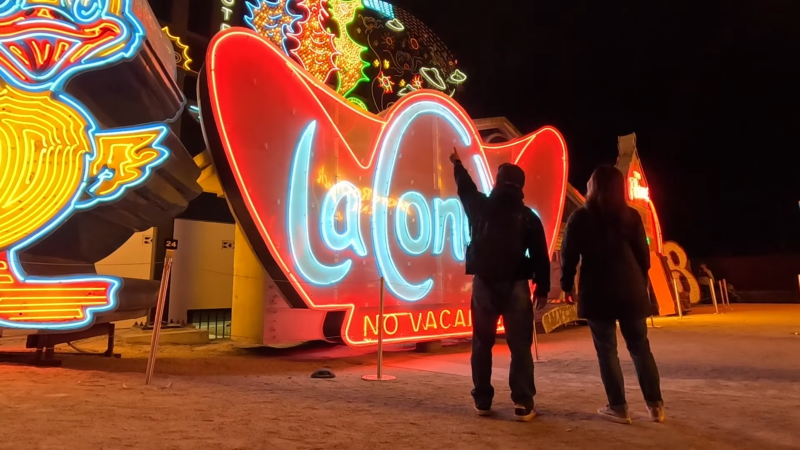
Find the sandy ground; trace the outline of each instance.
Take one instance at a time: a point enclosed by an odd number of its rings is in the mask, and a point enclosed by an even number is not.
[[[587,328],[577,327],[540,338],[541,357],[547,361],[536,365],[538,418],[531,423],[513,423],[506,381],[509,351],[502,345],[495,350],[496,418],[476,418],[471,410],[468,343],[454,343],[430,355],[393,347],[386,357],[386,372],[398,377],[396,381],[377,383],[363,382],[359,376],[375,372],[375,353],[328,346],[289,351],[242,348],[228,341],[200,347],[162,347],[156,368],[155,386],[143,386],[147,347],[118,346],[123,359],[62,355],[63,368],[36,368],[0,364],[0,448],[5,449],[349,449],[405,449],[564,448],[779,449],[800,448],[800,335],[800,305],[766,306],[735,306],[733,311],[717,317],[705,309],[681,320],[674,318],[655,319],[658,328],[650,330],[651,342],[660,368],[668,414],[666,425],[647,423],[629,357],[623,356],[634,426],[610,424],[596,418],[593,411],[605,401]],[[328,366],[338,375],[334,380],[311,380],[311,371]],[[0,339],[0,351],[20,348],[25,341],[14,337]],[[78,343],[83,350],[101,350],[103,339]]]

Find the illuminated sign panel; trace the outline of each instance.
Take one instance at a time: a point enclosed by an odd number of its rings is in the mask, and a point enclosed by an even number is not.
[[[640,172],[634,170],[628,180],[628,194],[629,200],[642,200],[646,202],[650,202],[649,188],[641,185],[642,180],[642,176]]]
[[[651,250],[655,251],[660,254],[664,254],[662,234],[660,224],[653,201],[651,200],[649,187],[644,176],[640,161],[636,153],[631,159],[627,169],[627,184],[626,188],[629,204],[633,206],[640,212],[646,231]],[[621,169],[625,172],[625,168]]]
[[[27,275],[19,263],[18,253],[36,242],[60,225],[75,211],[89,209],[100,203],[114,201],[148,178],[153,168],[166,160],[169,151],[160,144],[169,131],[164,125],[155,125],[103,130],[88,110],[62,89],[70,78],[80,72],[110,65],[136,54],[141,46],[145,31],[131,11],[131,0],[95,1],[10,1],[0,1],[0,173],[0,327],[38,329],[72,329],[91,325],[97,312],[114,310],[122,280],[91,274],[51,277],[32,277]]]
[[[231,24],[233,17],[236,5],[236,0],[220,0],[220,6],[221,10],[222,18],[220,25],[220,31],[231,28]]]
[[[462,108],[444,93],[421,90],[405,96],[380,117],[356,107],[302,69],[265,38],[247,30],[231,29],[216,36],[210,46],[200,88],[203,127],[227,196],[251,246],[292,307],[346,311],[341,334],[349,345],[368,345],[376,342],[380,277],[386,278],[386,342],[400,342],[463,336],[471,334],[470,298],[472,278],[464,274],[465,247],[469,241],[468,223],[458,197],[449,155],[455,145],[480,190],[489,192],[495,168],[487,163],[487,156],[508,152],[526,171],[528,178],[524,201],[542,217],[551,247],[560,221],[566,186],[566,147],[560,134],[549,126],[515,142],[496,146],[483,146],[477,130]]]
[[[678,280],[677,285],[679,292],[684,292],[688,286],[690,304],[694,305],[699,303],[701,299],[701,291],[698,281],[688,268],[689,264],[689,259],[684,249],[678,244],[672,241],[664,242],[664,254],[667,258],[669,268],[674,279]]]

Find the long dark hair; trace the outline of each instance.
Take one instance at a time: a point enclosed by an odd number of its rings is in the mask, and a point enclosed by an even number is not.
[[[586,208],[603,218],[603,222],[611,226],[621,226],[627,216],[627,202],[625,194],[625,182],[623,174],[615,167],[610,165],[601,165],[595,169],[588,183],[588,191],[586,201]]]

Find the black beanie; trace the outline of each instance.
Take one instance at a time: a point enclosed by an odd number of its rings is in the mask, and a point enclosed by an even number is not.
[[[509,185],[507,184],[513,185],[521,189],[524,187],[525,181],[525,173],[519,166],[509,163],[504,163],[499,166],[496,179],[496,183],[498,186]]]

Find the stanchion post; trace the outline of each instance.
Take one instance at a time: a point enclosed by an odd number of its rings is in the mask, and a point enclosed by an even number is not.
[[[378,379],[382,379],[383,346],[384,320],[384,299],[385,281],[384,277],[380,277],[380,284],[379,306],[378,337],[378,356],[377,375]]]
[[[538,345],[538,341],[535,318],[534,317],[533,332],[533,336],[534,352],[535,362],[540,363],[546,362],[546,360],[540,358],[539,353]]]
[[[727,287],[727,282],[724,278],[722,281],[722,287],[724,290],[724,294],[728,310],[729,309],[731,309],[730,304],[729,295]]]
[[[157,303],[152,332],[150,350],[146,370],[146,376],[145,385],[150,385],[152,380],[155,361],[157,354],[163,316],[170,277],[172,263],[173,261],[173,253],[177,248],[177,240],[167,240],[163,271],[160,286],[158,293]]]
[[[682,307],[678,289],[677,284],[677,280],[673,278],[673,289],[675,294],[677,311],[678,309],[679,318],[682,318]]]
[[[719,314],[719,310],[716,296],[715,291],[715,283],[713,279],[714,278],[709,278],[710,284],[709,284],[712,301],[715,308],[715,314]]]
[[[380,281],[379,308],[378,325],[378,345],[377,368],[377,375],[366,375],[362,376],[362,379],[368,381],[386,381],[395,380],[396,377],[388,375],[384,375],[382,370],[383,354],[384,312],[385,279],[381,276]]]

